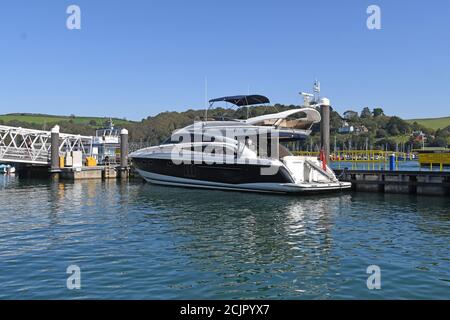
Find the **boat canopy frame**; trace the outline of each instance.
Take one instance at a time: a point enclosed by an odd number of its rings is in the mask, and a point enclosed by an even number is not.
[[[244,95],[226,96],[209,100],[209,107],[205,111],[204,119],[207,121],[208,117],[208,110],[211,109],[216,102],[224,102],[229,103],[238,107],[247,107],[247,113],[249,105],[250,106],[264,104],[269,104],[270,100],[266,96],[254,94],[252,95]],[[222,117],[218,117],[223,120],[225,119],[224,114]],[[248,113],[247,116],[248,118]]]
[[[270,103],[270,100],[266,97],[262,95],[238,95],[236,96],[227,96],[219,98],[209,100],[210,105],[211,105],[216,102],[227,102],[235,105],[239,107],[253,105]]]

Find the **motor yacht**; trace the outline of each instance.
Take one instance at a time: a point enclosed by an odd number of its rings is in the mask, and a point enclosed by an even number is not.
[[[205,119],[175,131],[165,142],[160,145],[142,149],[131,153],[130,157],[137,171],[146,181],[156,184],[175,186],[230,190],[277,193],[300,193],[334,191],[350,188],[350,183],[339,181],[324,159],[320,160],[316,157],[294,156],[282,143],[300,140],[309,136],[312,126],[321,120],[320,113],[313,107],[306,108],[293,108],[285,111],[257,116],[245,119],[209,118],[206,111]],[[241,107],[269,103],[269,99],[259,95],[225,97],[210,100],[211,107],[214,103],[221,101]]]

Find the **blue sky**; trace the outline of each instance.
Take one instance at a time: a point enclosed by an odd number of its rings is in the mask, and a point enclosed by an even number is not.
[[[336,1],[192,0],[136,1],[73,0],[9,1],[1,0],[0,8],[0,113],[29,112],[123,117],[136,120],[168,110],[180,111],[204,106],[204,81],[208,77],[208,97],[252,93],[266,94],[274,103],[300,103],[299,90],[310,90],[316,76],[322,83],[322,95],[327,96],[338,111],[380,106],[389,114],[407,118],[450,116],[450,0],[413,1],[349,0]],[[368,30],[366,26],[367,8],[371,3],[381,7],[382,30]],[[66,9],[71,3],[81,7],[81,30],[67,30],[66,25]]]

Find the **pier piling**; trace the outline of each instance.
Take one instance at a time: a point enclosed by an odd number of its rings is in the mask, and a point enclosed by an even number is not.
[[[330,155],[330,103],[329,99],[325,98],[322,98],[320,102],[321,114],[321,122],[320,126],[321,132],[321,148],[323,149],[325,158],[326,159],[328,160]]]
[[[51,133],[51,156],[50,171],[52,175],[56,175],[58,174],[60,170],[59,149],[59,127],[60,126],[56,125],[52,128]]]
[[[120,133],[120,155],[121,153],[120,160],[120,176],[126,178],[128,175],[128,155],[129,151],[128,134],[128,130],[126,129],[122,129]]]

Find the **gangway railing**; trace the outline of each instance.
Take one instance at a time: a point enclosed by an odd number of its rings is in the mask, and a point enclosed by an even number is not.
[[[47,131],[0,125],[0,162],[20,163],[24,163],[42,165],[49,165],[51,142],[51,132]],[[92,145],[93,137],[89,136],[75,135],[73,134],[59,133],[59,150],[61,155],[67,152],[76,151],[82,151],[84,156],[90,156],[92,152]]]

